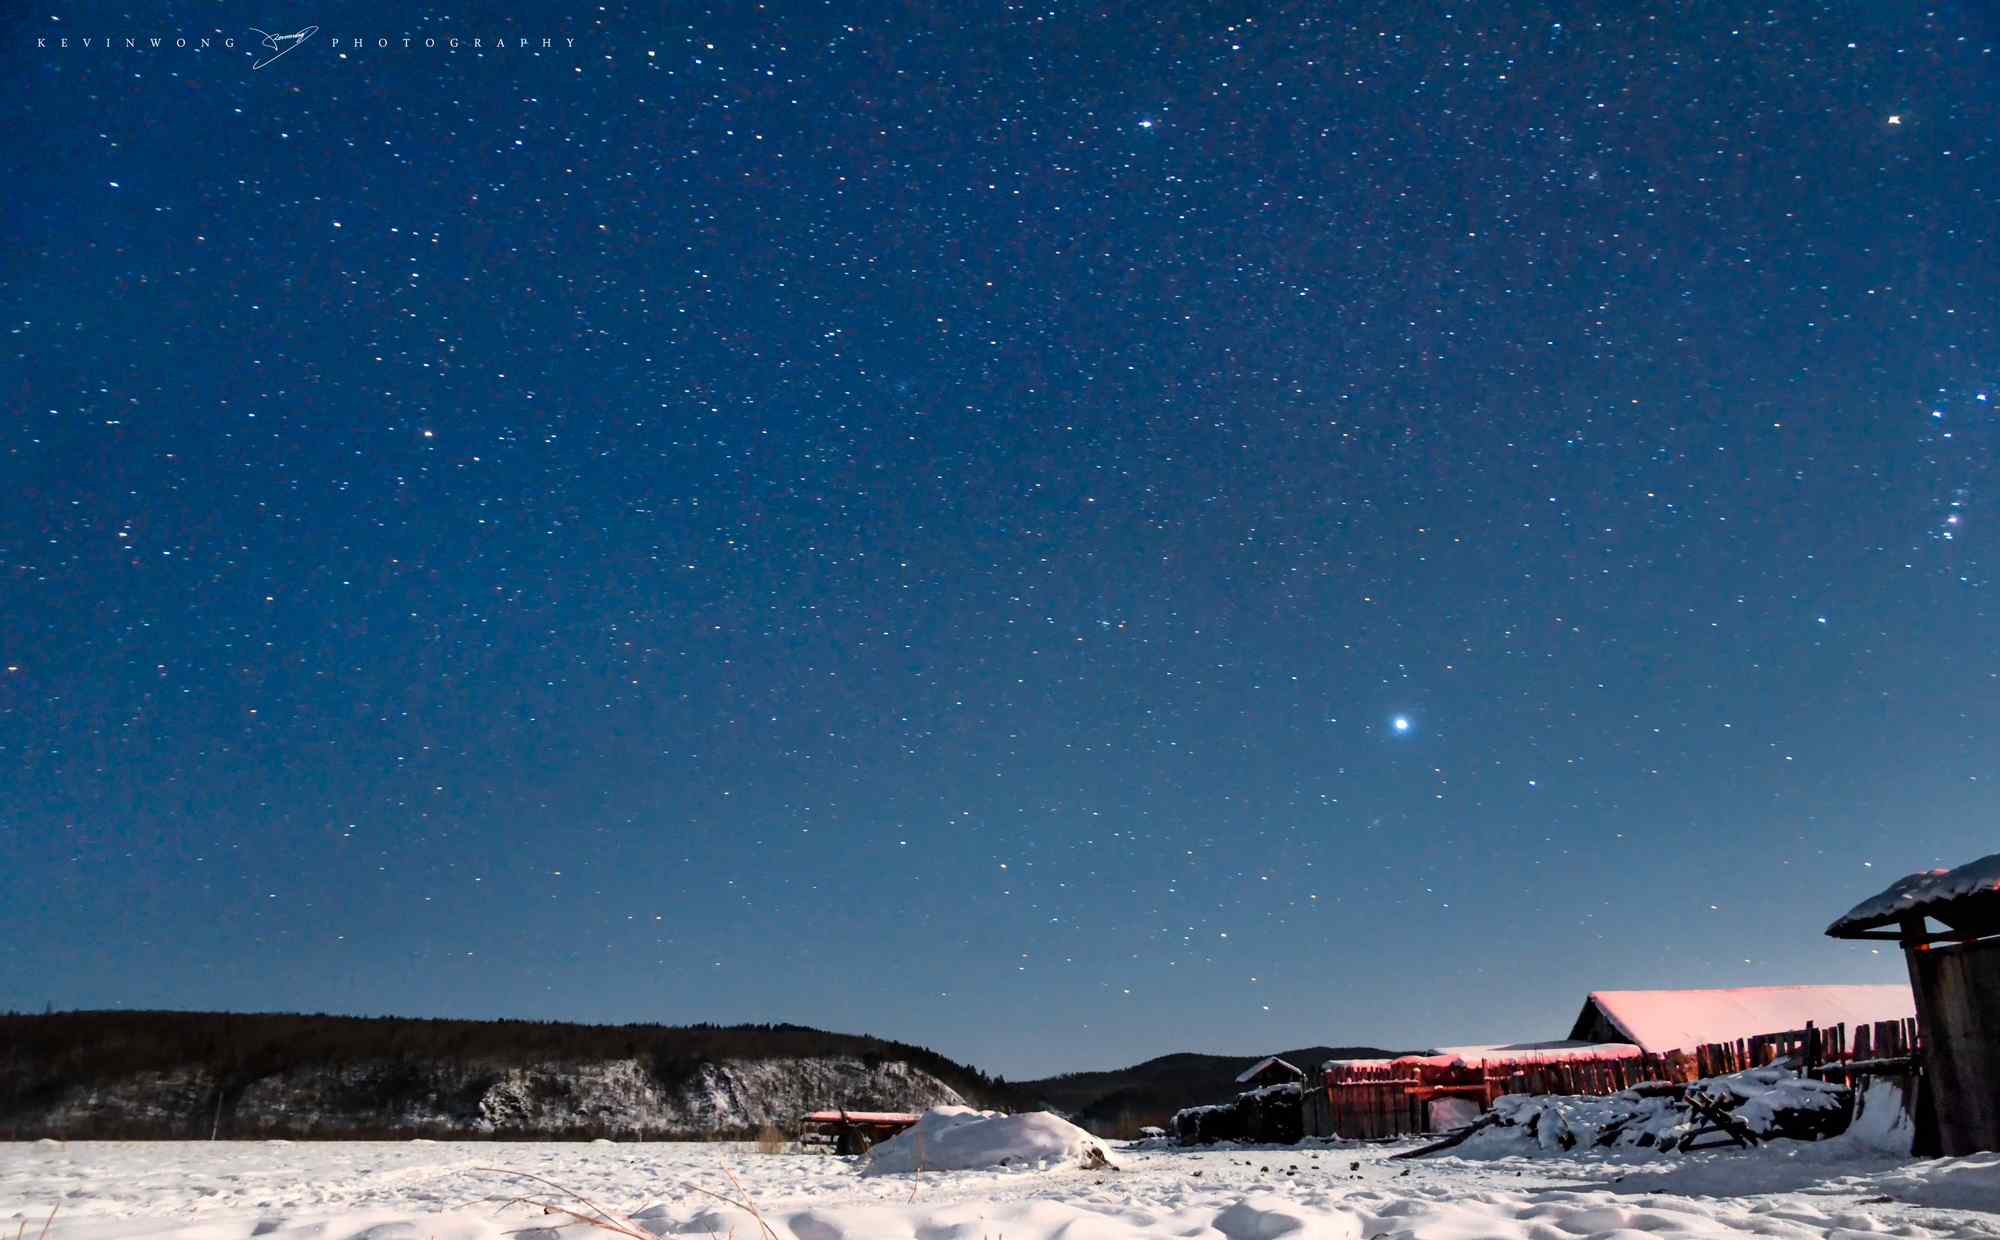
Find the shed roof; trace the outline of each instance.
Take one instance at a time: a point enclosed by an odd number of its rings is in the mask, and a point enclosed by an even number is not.
[[[1257,1062],[1236,1077],[1236,1083],[1243,1085],[1273,1066],[1281,1067],[1290,1075],[1301,1078],[1305,1075],[1303,1070],[1276,1056],[1269,1056]]]
[[[806,1123],[824,1123],[847,1122],[868,1125],[889,1125],[896,1124],[914,1126],[922,1117],[912,1113],[832,1110],[822,1110],[809,1113],[803,1118]]]
[[[1978,933],[2000,932],[2000,853],[1995,853],[1950,870],[1925,871],[1905,876],[1877,895],[1863,901],[1829,926],[1826,932],[1831,937],[1857,937],[1871,930],[1896,925],[1906,918],[1931,917],[1956,930]]]
[[[1863,1024],[1914,1017],[1913,994],[1905,983],[1885,985],[1804,985],[1720,989],[1592,991],[1571,1036],[1585,1036],[1593,1008],[1626,1039],[1652,1055],[1802,1028],[1808,1021],[1823,1027],[1838,1024]]]

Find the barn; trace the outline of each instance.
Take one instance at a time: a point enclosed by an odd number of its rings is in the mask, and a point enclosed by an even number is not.
[[[1895,985],[1801,985],[1708,989],[1591,991],[1571,1031],[1570,1040],[1589,1043],[1630,1043],[1648,1055],[1661,1055],[1706,1045],[1732,1043],[1777,1031],[1840,1025],[1858,1026],[1909,1019],[1916,1014],[1910,987]]]
[[[1910,874],[1834,921],[1825,933],[1835,938],[1895,940],[1903,947],[1914,996],[1923,1068],[1917,1112],[1916,1153],[1955,1155],[2000,1149],[2000,853],[1951,869]]]

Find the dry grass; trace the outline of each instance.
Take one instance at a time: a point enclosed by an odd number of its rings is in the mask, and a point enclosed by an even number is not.
[[[755,1138],[755,1147],[758,1152],[764,1154],[779,1154],[784,1152],[788,1143],[787,1137],[776,1125],[767,1122],[759,1130]]]
[[[775,1232],[763,1218],[751,1197],[725,1165],[721,1169],[732,1185],[743,1198],[742,1202],[730,1202],[748,1211],[757,1222],[764,1233],[772,1240],[779,1240]],[[729,1201],[728,1197],[721,1200]]]
[[[533,1181],[552,1189],[587,1208],[591,1212],[586,1214],[562,1205],[527,1195],[511,1199],[503,1204],[502,1209],[518,1204],[539,1206],[545,1214],[559,1214],[579,1222],[640,1240],[655,1240],[652,1236],[627,1219],[612,1214],[588,1199],[556,1182],[535,1174],[502,1168],[481,1167],[476,1170]]]
[[[502,1168],[481,1167],[476,1170],[532,1181],[545,1186],[586,1208],[588,1213],[554,1202],[527,1195],[515,1198],[503,1204],[502,1209],[517,1204],[539,1206],[545,1214],[561,1215],[574,1222],[608,1231],[636,1240],[658,1240],[631,1220],[610,1213],[583,1196],[556,1182],[535,1174]],[[690,1184],[685,1186],[698,1193],[747,1212],[758,1224],[766,1240],[779,1240],[777,1234],[765,1220],[747,1192],[725,1164],[720,1169],[740,1196],[741,1200]]]

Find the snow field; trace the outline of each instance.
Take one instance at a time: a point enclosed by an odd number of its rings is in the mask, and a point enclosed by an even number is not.
[[[1335,1237],[1346,1240],[1631,1240],[1636,1237],[2000,1237],[2000,1156],[1919,1162],[1883,1155],[1844,1138],[1813,1145],[1779,1142],[1756,1151],[1669,1155],[1641,1151],[1584,1157],[1442,1158],[1399,1164],[1380,1146],[1180,1150],[1155,1146],[1108,1149],[1121,1171],[1087,1171],[1064,1165],[894,1175],[830,1156],[759,1154],[746,1145],[427,1143],[89,1143],[0,1145],[0,1227],[35,1237],[54,1208],[48,1240],[504,1240],[607,1237],[513,1199],[555,1193],[485,1168],[544,1175],[659,1236],[760,1237],[758,1219],[710,1194],[742,1200],[725,1167],[781,1240],[1130,1240],[1140,1237],[1228,1240]]]

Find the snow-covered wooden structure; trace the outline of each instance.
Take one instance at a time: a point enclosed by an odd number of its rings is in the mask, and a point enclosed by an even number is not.
[[[1911,990],[1903,985],[1798,985],[1708,989],[1591,991],[1569,1035],[1576,1042],[1634,1044],[1648,1056],[1691,1051],[1700,1046],[1733,1043],[1784,1030],[1841,1025],[1862,1026],[1911,1018],[1916,1014]]]
[[[1512,1094],[1604,1095],[1647,1081],[1688,1081],[1764,1065],[1786,1055],[1807,1065],[1852,1059],[1852,1047],[1904,1048],[1909,1043],[1915,1005],[1908,987],[1861,985],[1591,992],[1567,1040],[1453,1047],[1388,1059],[1331,1061],[1301,1100],[1304,1132],[1314,1136],[1381,1137],[1445,1129]],[[1851,1026],[1858,1035],[1852,1045],[1846,1034]]]
[[[891,1138],[916,1125],[922,1117],[913,1113],[854,1111],[831,1109],[811,1112],[802,1118],[802,1145],[828,1144],[838,1153],[844,1155],[865,1154],[877,1143]]]
[[[1304,1070],[1276,1056],[1269,1056],[1252,1065],[1234,1079],[1245,1090],[1261,1088],[1276,1085],[1297,1083],[1305,1080],[1306,1074]]]
[[[1934,870],[1908,875],[1833,922],[1825,933],[1836,938],[1894,940],[1904,949],[1916,1008],[1923,1073],[1915,1136],[1917,1153],[1955,1155],[2000,1149],[2000,854],[1993,854],[1950,870]]]
[[[1637,1046],[1626,1044],[1603,1045],[1561,1041],[1484,1046],[1450,1047],[1387,1059],[1340,1059],[1325,1063],[1321,1087],[1305,1090],[1301,1099],[1304,1135],[1373,1138],[1441,1130],[1466,1121],[1508,1093],[1609,1093],[1658,1075]]]

